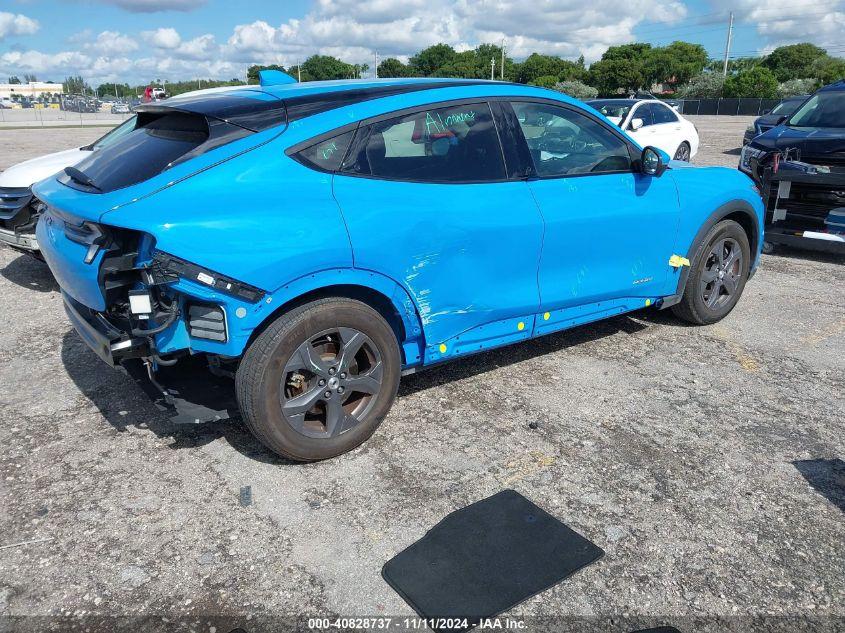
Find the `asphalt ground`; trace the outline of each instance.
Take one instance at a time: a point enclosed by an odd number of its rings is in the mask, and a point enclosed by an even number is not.
[[[403,379],[395,406],[372,440],[347,455],[322,463],[301,466],[279,460],[254,441],[236,417],[202,426],[173,424],[131,379],[101,363],[72,330],[63,312],[57,286],[45,264],[0,247],[0,631],[82,627],[92,630],[204,631],[310,629],[307,616],[392,616],[391,630],[416,630],[411,609],[380,577],[381,566],[449,513],[506,488],[515,489],[605,550],[605,558],[502,615],[526,630],[626,631],[665,623],[684,631],[832,631],[845,629],[845,267],[841,259],[792,250],[766,256],[733,314],[712,327],[688,327],[665,312],[643,311],[476,356]],[[0,130],[0,168],[43,153],[88,143],[103,130]],[[746,118],[699,117],[702,148],[694,163],[735,166]],[[241,488],[250,486],[252,504],[241,504]]]

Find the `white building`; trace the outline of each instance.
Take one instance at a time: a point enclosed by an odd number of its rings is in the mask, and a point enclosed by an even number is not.
[[[35,98],[45,93],[61,94],[63,90],[62,83],[54,83],[40,82],[39,81],[19,84],[0,84],[0,99],[5,100],[11,100],[14,94],[26,97]]]

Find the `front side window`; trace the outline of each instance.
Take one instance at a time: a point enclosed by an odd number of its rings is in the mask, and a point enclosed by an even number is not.
[[[677,117],[669,107],[661,104],[651,104],[654,122],[654,124],[673,123],[678,121]]]
[[[343,167],[345,172],[385,179],[420,182],[475,182],[505,180],[505,171],[500,144],[489,106],[485,103],[479,103],[428,109],[361,127],[355,145]]]
[[[655,122],[654,119],[653,110],[651,104],[646,103],[636,108],[632,116],[632,121],[635,119],[641,119],[643,123],[642,127],[653,126]]]
[[[631,165],[627,145],[607,127],[585,115],[573,110],[548,104],[514,102],[513,106],[529,148],[538,176],[547,177],[595,173],[630,171]]]

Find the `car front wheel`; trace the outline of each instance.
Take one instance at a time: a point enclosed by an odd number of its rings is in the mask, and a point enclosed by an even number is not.
[[[725,317],[734,308],[743,292],[749,273],[751,262],[749,241],[744,229],[734,220],[722,220],[712,227],[698,247],[692,259],[689,273],[681,302],[672,307],[674,314],[687,321],[701,325],[714,323]]]
[[[682,161],[689,162],[691,157],[691,149],[689,144],[684,140],[678,148],[674,156],[674,160],[678,160]]]
[[[312,461],[330,458],[349,451],[367,440],[381,423],[393,403],[399,384],[401,360],[397,341],[392,329],[382,316],[364,303],[347,298],[327,298],[306,304],[280,316],[263,331],[246,351],[236,374],[236,389],[241,412],[248,427],[263,444],[281,456],[299,461]]]

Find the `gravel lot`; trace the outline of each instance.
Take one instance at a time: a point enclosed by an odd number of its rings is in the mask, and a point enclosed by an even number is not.
[[[130,379],[102,364],[70,328],[47,266],[0,246],[0,548],[0,630],[62,628],[79,622],[94,630],[228,630],[238,623],[249,632],[297,626],[288,616],[414,615],[380,577],[381,565],[454,510],[506,488],[514,488],[605,549],[605,558],[506,614],[525,621],[527,630],[627,631],[668,623],[684,631],[845,630],[845,261],[793,251],[766,257],[736,310],[720,324],[688,328],[664,312],[644,311],[481,355],[404,379],[396,405],[376,436],[352,454],[306,467],[280,461],[255,442],[236,419],[200,426],[173,426]],[[38,154],[88,143],[105,130],[0,130],[0,169]],[[703,144],[696,163],[735,166],[746,118],[696,117]],[[241,486],[251,486],[254,503],[245,508],[238,502]],[[103,624],[98,616],[123,616]],[[61,620],[14,616],[55,616]]]

